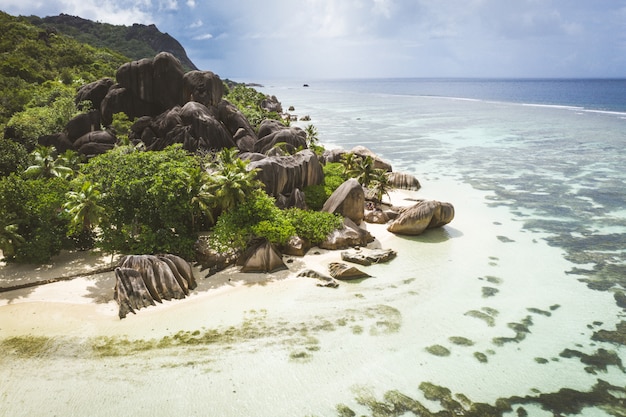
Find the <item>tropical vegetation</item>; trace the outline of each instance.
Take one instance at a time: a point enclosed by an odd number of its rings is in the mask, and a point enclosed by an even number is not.
[[[190,154],[177,145],[150,153],[128,143],[127,136],[132,121],[122,113],[114,115],[112,127],[120,140],[113,150],[85,161],[72,151],[59,153],[56,149],[37,145],[39,136],[61,131],[69,119],[89,109],[74,100],[76,89],[85,83],[115,74],[116,67],[129,60],[118,53],[82,44],[71,38],[35,27],[25,18],[10,16],[0,11],[0,23],[3,28],[0,39],[0,127],[5,135],[0,140],[0,249],[5,259],[20,262],[43,263],[64,249],[84,249],[97,248],[108,253],[172,253],[192,260],[194,256],[194,245],[200,232],[209,230],[213,247],[220,250],[242,250],[260,238],[280,246],[296,235],[316,245],[343,222],[339,216],[317,211],[336,188],[350,176],[356,176],[364,186],[371,186],[382,199],[386,185],[370,159],[351,156],[343,163],[329,163],[324,166],[324,184],[305,188],[306,202],[311,210],[293,209],[281,210],[265,192],[254,171],[239,157],[236,148],[205,155]],[[244,85],[233,85],[225,97],[238,107],[256,128],[265,118],[281,119],[278,114],[268,112],[260,106],[266,95]],[[305,128],[308,147],[321,154],[317,130],[312,124]]]

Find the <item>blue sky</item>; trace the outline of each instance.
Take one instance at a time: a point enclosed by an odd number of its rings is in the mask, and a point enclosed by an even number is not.
[[[112,24],[154,24],[180,41],[195,64],[203,70],[211,70],[221,76],[243,81],[267,80],[274,78],[312,79],[319,78],[410,77],[626,77],[626,0],[277,0],[250,1],[236,0],[41,0],[0,0],[0,9],[13,15],[30,15],[45,16],[65,13]]]

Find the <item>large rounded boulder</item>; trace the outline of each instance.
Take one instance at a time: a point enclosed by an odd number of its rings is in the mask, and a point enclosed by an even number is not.
[[[388,231],[396,234],[409,235],[418,235],[422,233],[427,229],[444,226],[452,221],[454,217],[454,207],[449,203],[429,200],[419,202],[413,206],[405,209],[399,215],[387,228]]]
[[[322,207],[322,211],[332,213],[337,213],[352,220],[355,224],[360,224],[364,218],[365,194],[363,188],[356,179],[351,178],[346,181],[335,190]]]

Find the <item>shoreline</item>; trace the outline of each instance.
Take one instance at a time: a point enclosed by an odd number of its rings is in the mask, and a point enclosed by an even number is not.
[[[275,285],[279,281],[300,280],[312,287],[316,286],[317,279],[296,277],[297,273],[305,269],[312,269],[328,275],[328,263],[341,261],[340,250],[326,250],[313,247],[302,257],[282,255],[289,269],[272,273],[239,273],[240,267],[231,266],[209,277],[204,277],[208,271],[201,271],[197,265],[193,269],[198,285],[185,299],[165,301],[161,304],[141,309],[121,320],[117,316],[118,305],[113,299],[113,289],[115,285],[114,267],[119,257],[90,251],[82,252],[63,252],[54,258],[50,264],[33,267],[33,265],[0,263],[0,317],[5,316],[0,327],[1,334],[6,337],[29,334],[33,331],[47,335],[46,327],[64,330],[51,332],[52,337],[67,334],[68,327],[59,322],[65,322],[82,327],[90,323],[95,326],[94,322],[109,324],[102,329],[107,332],[113,330],[111,322],[148,321],[151,315],[163,316],[169,313],[175,314],[178,309],[187,310],[186,305],[194,305],[209,302],[216,297],[228,297],[230,293],[235,293],[253,286]],[[363,222],[361,226],[371,232],[376,239],[366,247],[375,248],[394,249],[394,241],[399,238],[386,230],[386,225],[367,224]],[[420,191],[394,190],[390,192],[391,202],[397,206],[414,204],[414,201],[406,200],[415,197]],[[41,306],[53,320],[43,325],[38,317],[32,322],[22,317],[42,316],[36,312]],[[81,310],[80,317],[74,320],[75,310]],[[7,309],[12,310],[7,318]],[[333,289],[320,289],[328,292]],[[281,288],[282,292],[290,289]],[[248,306],[241,305],[242,310]]]

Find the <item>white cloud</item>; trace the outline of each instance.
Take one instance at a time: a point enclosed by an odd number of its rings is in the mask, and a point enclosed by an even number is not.
[[[193,28],[191,29],[202,27],[203,25],[203,21],[199,19],[198,19],[189,26],[189,28]]]
[[[186,3],[186,4],[189,8],[194,9],[196,6],[196,1],[194,0],[187,0]]]
[[[213,38],[213,35],[209,33],[204,34],[192,37],[193,40],[208,40]]]

